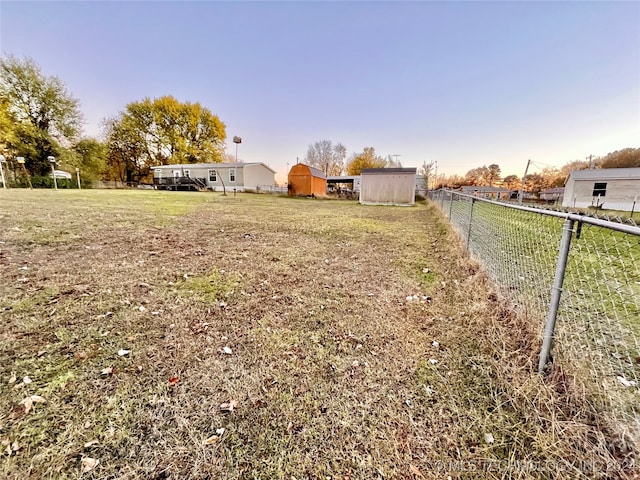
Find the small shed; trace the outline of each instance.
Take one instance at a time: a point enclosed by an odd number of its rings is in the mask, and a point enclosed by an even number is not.
[[[302,163],[298,163],[291,168],[288,174],[288,194],[291,196],[326,196],[327,188],[327,176],[320,170]]]
[[[566,181],[562,207],[587,208],[593,206],[599,208],[626,211],[630,211],[640,196],[640,167],[627,168],[593,169],[575,171],[571,171],[569,177]]]
[[[368,168],[361,171],[360,204],[377,205],[389,205],[410,206],[414,204],[415,196],[416,168]]]

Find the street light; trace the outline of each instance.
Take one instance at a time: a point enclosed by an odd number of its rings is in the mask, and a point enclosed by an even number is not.
[[[55,173],[55,166],[56,160],[54,156],[48,156],[47,158],[50,163],[51,163],[52,173],[54,181],[54,185],[56,190],[58,189],[56,176]]]
[[[0,175],[2,180],[3,186],[3,188],[7,188],[4,174],[3,170],[2,163],[6,161],[5,157],[2,155],[0,155]]]
[[[238,136],[234,136],[233,139],[233,141],[236,145],[236,164],[238,161],[238,146],[241,142],[242,144],[242,138]]]

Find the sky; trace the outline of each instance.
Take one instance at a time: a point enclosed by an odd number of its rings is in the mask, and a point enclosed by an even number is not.
[[[37,2],[1,0],[0,5],[0,54],[35,59],[45,75],[57,75],[82,105],[85,135],[100,136],[102,119],[117,115],[130,102],[172,94],[180,101],[199,102],[226,123],[228,152],[235,154],[234,135],[241,137],[237,156],[245,162],[264,162],[278,172],[279,181],[297,160],[302,161],[310,144],[324,139],[343,143],[350,154],[372,146],[380,156],[394,155],[407,168],[437,161],[438,174],[463,174],[472,168],[497,163],[504,174],[522,174],[529,158],[537,168],[556,166],[628,147],[640,148],[640,2],[191,2],[116,1]]]

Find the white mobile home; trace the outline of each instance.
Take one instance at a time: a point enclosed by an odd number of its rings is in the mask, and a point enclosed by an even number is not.
[[[236,191],[255,190],[259,187],[273,187],[275,183],[275,171],[263,163],[253,162],[255,163],[210,163],[165,165],[154,167],[153,171],[154,185],[160,189],[178,190],[188,186],[195,186],[202,189],[210,189],[216,191],[223,191],[223,186],[231,190],[236,189]]]
[[[362,170],[361,175],[360,198],[360,203],[371,205],[394,205],[409,206],[414,204],[415,200],[416,168],[369,168]]]
[[[588,208],[592,206],[612,210],[630,211],[634,202],[640,198],[640,167],[630,168],[595,169],[572,171],[565,185],[562,207]]]

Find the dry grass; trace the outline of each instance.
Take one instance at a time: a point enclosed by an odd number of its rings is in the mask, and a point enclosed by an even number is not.
[[[494,293],[477,265],[465,258],[457,240],[436,209],[422,205],[411,208],[364,207],[352,202],[289,199],[267,196],[148,192],[0,191],[0,430],[3,452],[0,474],[3,478],[297,479],[526,478],[633,478],[633,452],[593,409],[582,392],[572,389],[570,375],[559,373],[546,383],[535,373],[537,334],[523,319],[515,318]],[[36,394],[46,398],[26,414],[21,399]],[[95,469],[81,475],[83,458],[100,459]],[[236,400],[234,412],[221,412],[220,404]],[[202,444],[220,428],[226,429],[212,445]]]

